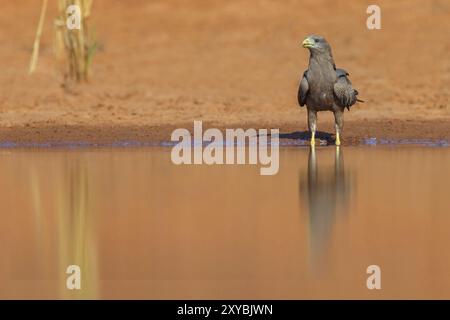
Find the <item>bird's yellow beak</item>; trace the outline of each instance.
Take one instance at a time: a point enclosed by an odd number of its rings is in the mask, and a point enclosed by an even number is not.
[[[308,37],[302,42],[302,46],[305,48],[310,48],[314,46],[314,42],[313,39],[312,39]]]

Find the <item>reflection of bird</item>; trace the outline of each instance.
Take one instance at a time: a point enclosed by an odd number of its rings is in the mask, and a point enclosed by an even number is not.
[[[308,48],[310,52],[310,57],[308,69],[304,73],[300,83],[298,94],[298,101],[301,107],[306,104],[308,111],[308,124],[311,135],[311,145],[315,145],[315,138],[317,115],[317,111],[332,111],[335,117],[336,139],[336,145],[340,145],[340,134],[343,128],[343,113],[345,108],[349,109],[353,105],[358,101],[363,102],[357,99],[358,92],[352,86],[350,80],[346,77],[349,75],[344,69],[336,69],[330,46],[326,40],[322,37],[313,35],[306,38],[303,42],[303,47]]]
[[[315,148],[311,146],[308,161],[308,174],[305,180],[301,174],[300,178],[300,196],[306,200],[309,216],[309,229],[311,249],[314,257],[318,257],[326,249],[332,228],[335,222],[337,212],[344,211],[348,203],[350,188],[350,178],[345,174],[343,160],[343,154],[339,147],[336,148],[334,167],[334,171],[321,170],[320,175],[318,169]]]

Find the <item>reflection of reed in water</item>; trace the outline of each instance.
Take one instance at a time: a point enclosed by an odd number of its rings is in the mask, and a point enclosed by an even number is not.
[[[322,258],[328,247],[333,226],[337,215],[344,212],[348,203],[349,196],[351,188],[350,180],[344,169],[343,153],[340,147],[336,147],[334,163],[334,169],[330,170],[323,167],[319,174],[316,156],[316,151],[314,147],[311,147],[309,152],[308,167],[308,171],[306,179],[300,176],[300,197],[304,199],[307,204],[309,217],[309,223],[308,227],[309,235],[310,250],[312,266],[317,267],[321,265],[319,260]]]
[[[58,265],[58,283],[61,298],[89,299],[97,296],[96,250],[94,239],[94,218],[92,214],[92,203],[89,191],[89,178],[85,162],[79,157],[84,155],[69,155],[63,166],[56,176],[59,177],[51,185],[51,196],[55,197],[54,205],[50,207],[56,211],[58,247],[57,245]],[[32,179],[33,206],[37,219],[44,219],[49,217],[41,214],[44,197],[38,177],[39,173],[33,172]],[[67,290],[66,285],[66,280],[68,276],[65,269],[70,265],[78,265],[81,270],[81,290]],[[37,232],[45,221],[36,224]],[[75,160],[69,157],[76,156]]]

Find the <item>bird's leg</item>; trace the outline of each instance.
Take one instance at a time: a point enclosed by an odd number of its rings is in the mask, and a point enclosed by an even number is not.
[[[311,139],[310,144],[311,146],[315,146],[315,137],[316,129],[317,115],[316,111],[315,111],[308,109],[308,124],[309,130],[311,133]]]
[[[340,133],[342,132],[343,126],[343,111],[335,111],[334,113],[335,121],[336,139],[335,144],[337,145],[335,146],[340,146],[341,142],[340,139]]]

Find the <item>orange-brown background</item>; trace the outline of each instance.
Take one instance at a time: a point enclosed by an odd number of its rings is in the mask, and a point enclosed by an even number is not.
[[[366,103],[357,105],[347,114],[346,137],[419,137],[450,138],[449,86],[450,82],[450,4],[444,0],[376,1],[382,10],[382,30],[369,31],[366,27],[368,1],[301,1],[235,0],[231,1],[201,0],[180,1],[136,0],[94,0],[93,21],[100,47],[94,59],[93,75],[90,84],[64,90],[61,86],[62,78],[57,67],[53,51],[53,23],[56,1],[49,1],[37,73],[30,77],[27,73],[41,2],[36,0],[3,0],[0,12],[0,141],[38,141],[73,139],[96,141],[120,139],[168,140],[173,127],[192,124],[193,119],[221,127],[233,126],[274,127],[286,131],[306,129],[305,109],[298,109],[296,101],[298,78],[307,66],[308,52],[299,45],[304,37],[311,33],[323,34],[331,43],[337,65],[348,70],[355,86]],[[330,115],[320,115],[319,129],[332,130]]]

